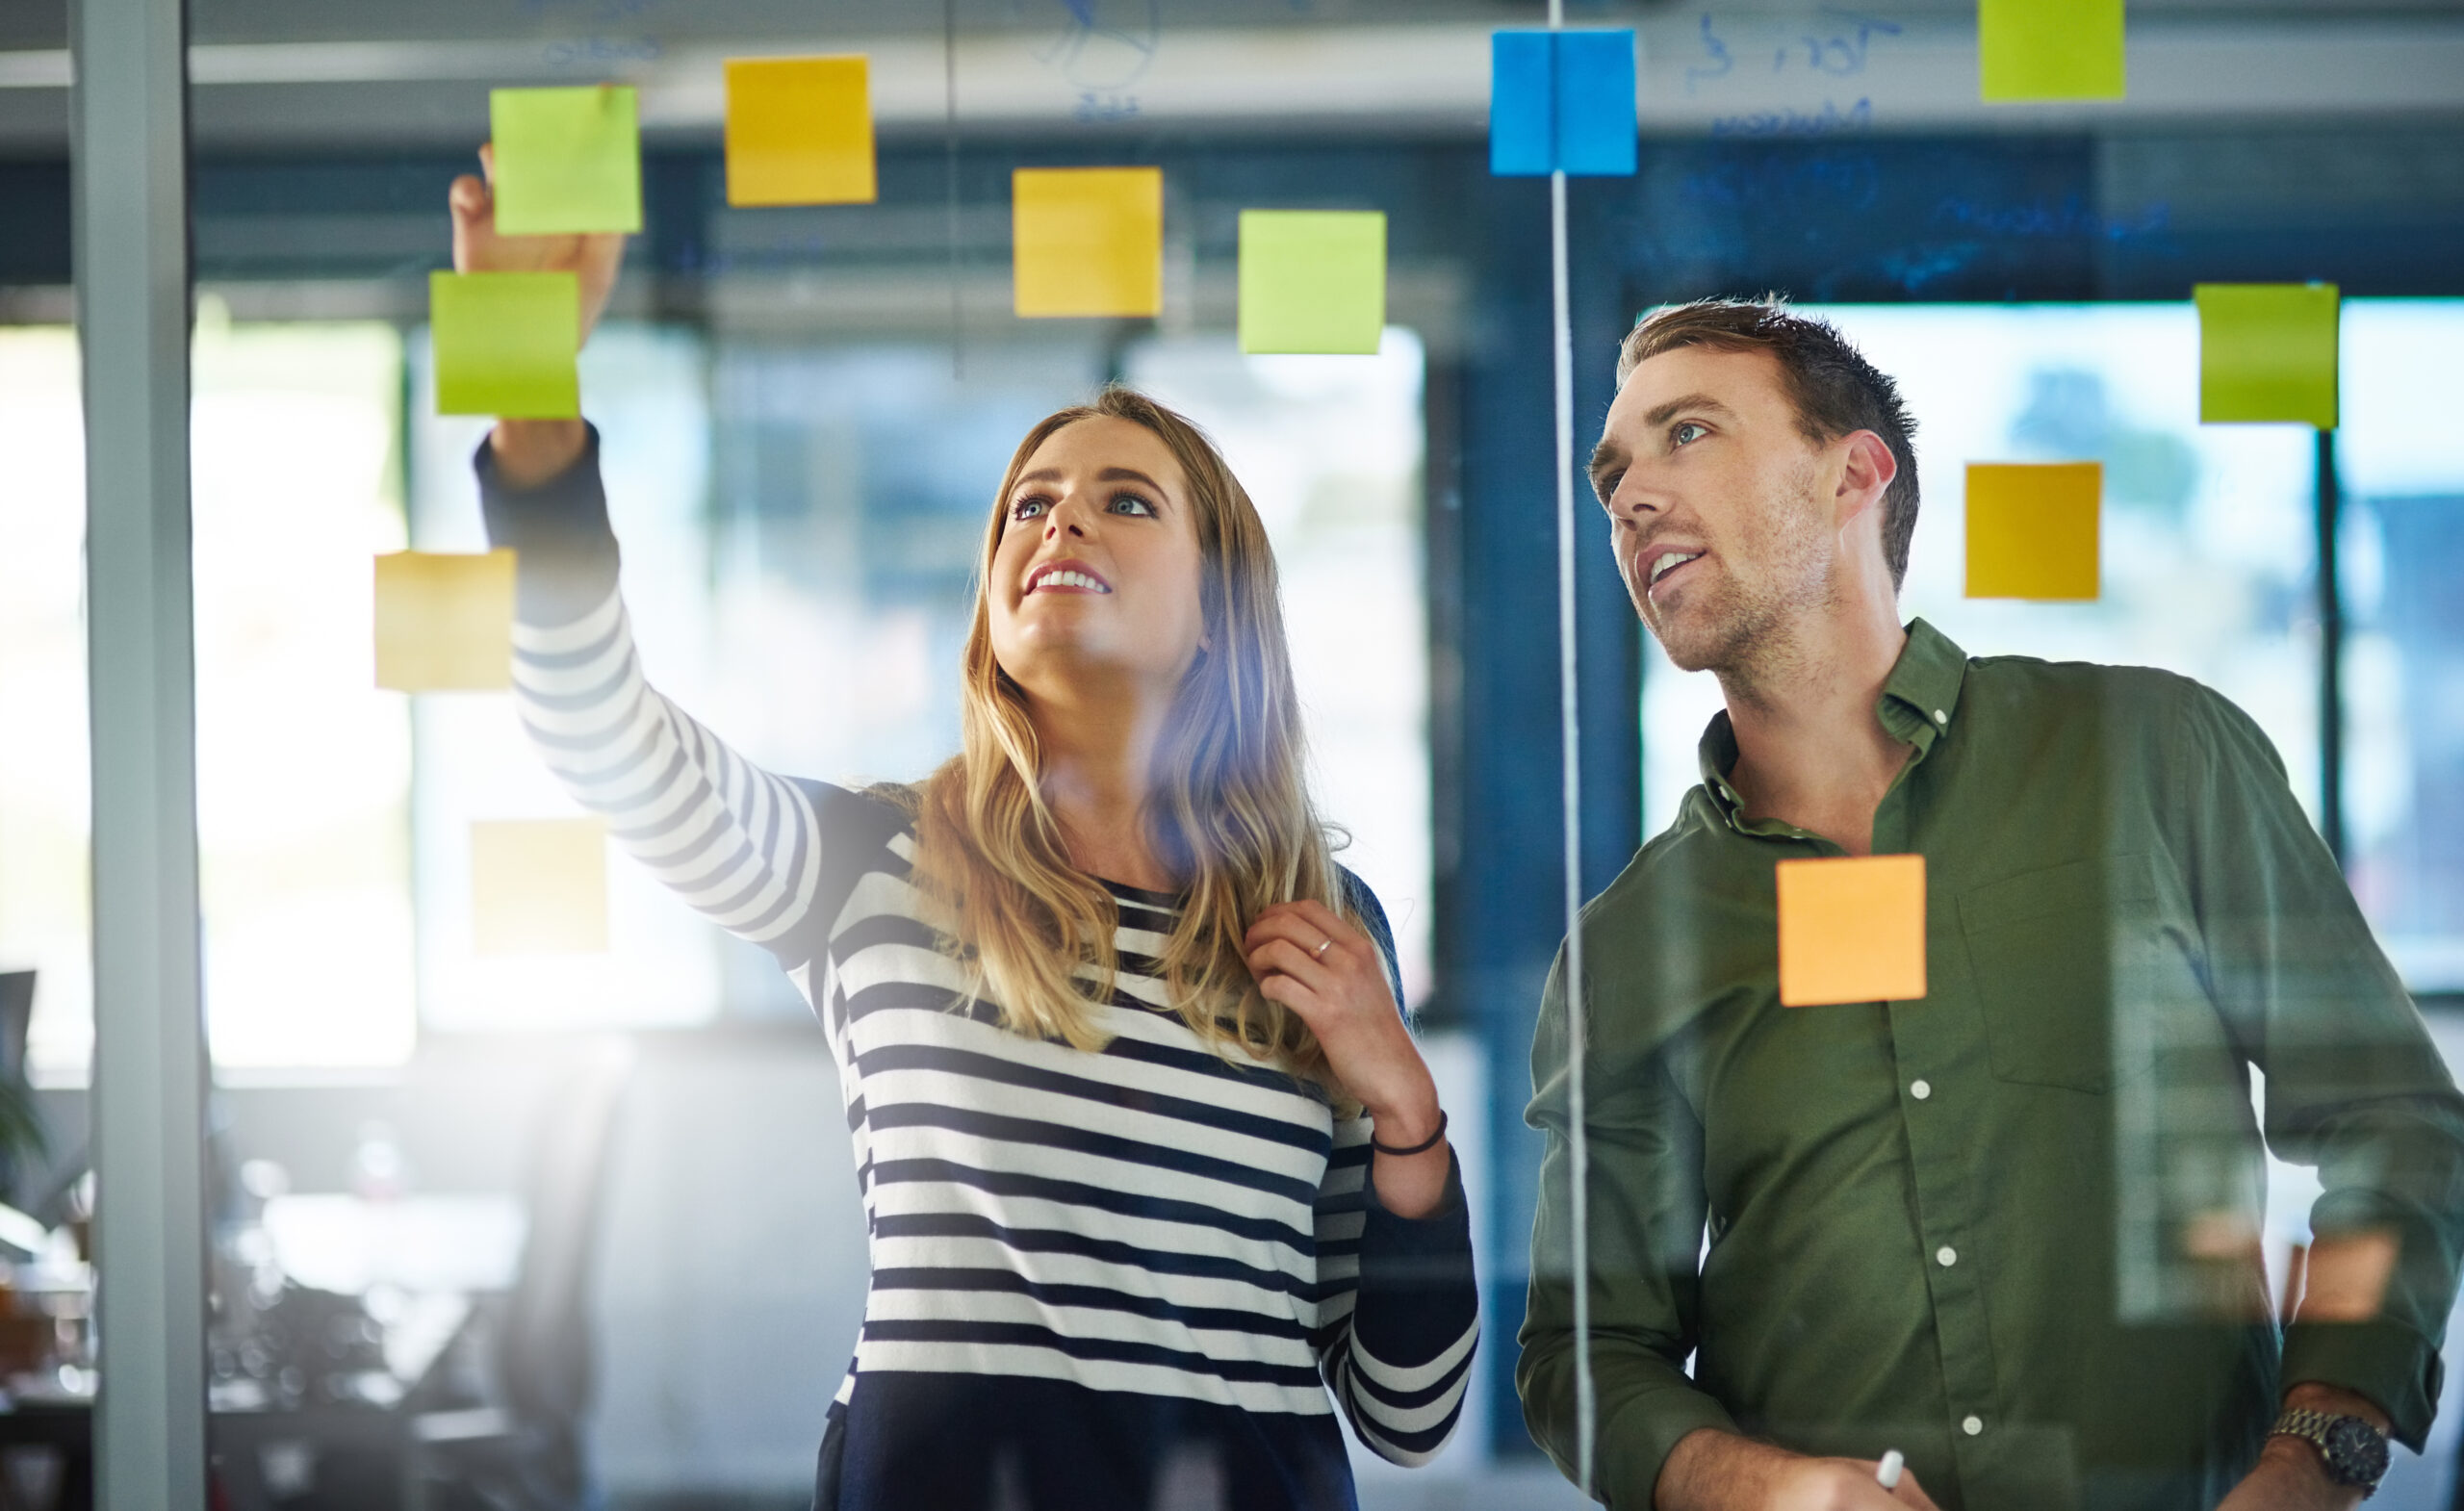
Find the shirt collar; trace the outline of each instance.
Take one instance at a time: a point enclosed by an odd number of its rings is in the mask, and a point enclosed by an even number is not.
[[[1909,622],[1905,644],[1877,700],[1876,716],[1889,734],[1917,748],[1911,763],[1921,761],[1957,718],[1967,658],[1963,649],[1920,617]],[[1732,827],[1738,826],[1741,801],[1726,778],[1739,755],[1729,714],[1724,708],[1713,716],[1701,740],[1697,755],[1705,787]]]

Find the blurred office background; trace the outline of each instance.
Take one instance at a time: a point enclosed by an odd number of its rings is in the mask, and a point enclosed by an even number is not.
[[[1029,423],[1113,377],[1143,386],[1210,427],[1257,499],[1280,556],[1321,798],[1397,923],[1406,986],[1454,1113],[1488,1284],[1486,1357],[1458,1443],[1417,1476],[1362,1469],[1372,1507],[1574,1505],[1524,1434],[1510,1385],[1537,1140],[1520,1123],[1538,984],[1561,935],[1547,186],[1486,171],[1487,34],[1544,14],[1502,0],[959,0],[946,7],[760,0],[192,0],[196,730],[219,1283],[251,1295],[273,1340],[216,1353],[225,1453],[266,1505],[385,1504],[381,1420],[415,1416],[444,1477],[483,1462],[493,1410],[576,1421],[596,1482],[622,1508],[798,1507],[862,1302],[863,1229],[826,1044],[783,976],[618,864],[608,955],[507,960],[473,953],[465,838],[471,820],[570,814],[496,694],[406,697],[372,685],[370,555],[481,543],[469,458],[484,425],[433,413],[425,276],[449,259],[446,184],[473,165],[492,86],[615,80],[642,88],[647,214],[611,317],[582,360],[648,672],[701,718],[766,765],[834,780],[915,778],[953,748],[971,556],[1003,461]],[[1622,330],[1658,300],[1778,290],[1836,319],[1909,392],[1926,496],[1905,602],[1975,652],[2169,666],[2220,687],[2264,726],[2451,1058],[2464,1053],[2464,9],[2451,0],[2133,0],[2128,99],[2063,107],[1977,104],[1972,5],[1570,3],[1571,21],[1641,29],[1641,171],[1572,185],[1578,443],[1597,433]],[[48,1139],[11,1164],[14,1199],[48,1223],[77,1213],[90,1044],[83,458],[70,267],[66,13],[59,0],[0,7],[0,972],[35,972],[22,1059]],[[1584,889],[1596,891],[1674,811],[1717,689],[1657,658],[1588,523],[1581,565]],[[1166,304],[1160,320],[1020,321],[1010,313],[1008,178],[1014,166],[1123,163],[1166,170]],[[882,141],[878,205],[731,210],[717,142],[723,57],[867,51]],[[1243,357],[1233,337],[1235,217],[1253,207],[1382,209],[1390,229],[1389,329],[1375,357]],[[2194,281],[2313,279],[2344,291],[2342,429],[2197,423]],[[2104,461],[2104,597],[2062,607],[1962,599],[1962,474],[1969,460]],[[2447,1507],[2464,1407],[2452,1392],[2426,1458],[2402,1454],[2378,1505]],[[58,1494],[56,1454],[0,1449],[0,1498]],[[72,1398],[92,1383],[57,1360],[13,1378],[17,1399]],[[2276,1172],[2272,1250],[2302,1239],[2303,1172]],[[74,1271],[56,1242],[27,1272]]]

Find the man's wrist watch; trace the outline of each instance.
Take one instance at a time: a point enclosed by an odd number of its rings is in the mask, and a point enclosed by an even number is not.
[[[2330,1480],[2341,1486],[2360,1488],[2365,1498],[2374,1494],[2390,1464],[2388,1436],[2364,1419],[2354,1416],[2336,1416],[2307,1408],[2286,1408],[2271,1429],[2271,1436],[2291,1436],[2307,1442],[2318,1451]]]

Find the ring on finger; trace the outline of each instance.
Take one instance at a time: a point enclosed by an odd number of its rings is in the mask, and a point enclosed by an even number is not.
[[[1311,952],[1313,960],[1322,960],[1334,941],[1329,935],[1324,939]]]

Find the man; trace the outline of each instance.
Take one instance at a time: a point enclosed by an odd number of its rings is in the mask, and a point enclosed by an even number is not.
[[[1968,656],[1921,619],[1902,627],[1895,602],[1918,503],[1910,424],[1893,387],[1828,326],[1775,305],[1714,301],[1657,310],[1630,335],[1593,474],[1633,603],[1678,667],[1715,674],[1727,704],[1701,741],[1702,786],[1584,916],[1591,1363],[1597,1386],[1596,1493],[1614,1508],[2273,1508],[2351,1506],[2383,1472],[2387,1434],[2419,1450],[2431,1418],[2464,1225],[2464,1103],[2255,725],[2216,693],[2158,671]],[[1784,1009],[1777,1002],[1775,861],[1896,852],[1925,858],[1927,991],[1922,1000]],[[1531,1431],[1570,1475],[1578,1456],[1563,960],[1543,1001],[1529,1120],[1549,1135],[1519,1384]],[[2262,1143],[2321,1172],[2306,1300],[2279,1340],[2261,1265]],[[1912,1472],[1886,1492],[1874,1462],[1894,1448]],[[2265,1072],[2265,1130],[2251,1112],[2249,1068]]]

